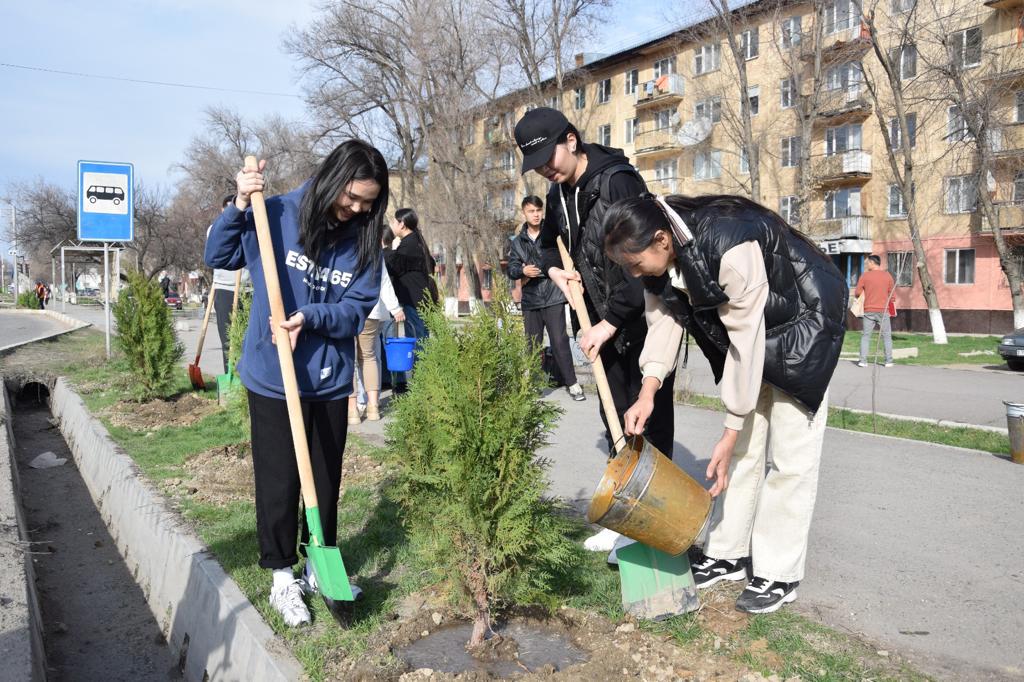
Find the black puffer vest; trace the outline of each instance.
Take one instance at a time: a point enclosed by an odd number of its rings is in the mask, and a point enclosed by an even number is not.
[[[721,379],[730,342],[716,308],[729,299],[717,282],[721,259],[728,250],[747,241],[757,241],[762,251],[770,290],[765,306],[766,348],[763,380],[793,397],[813,413],[819,408],[839,358],[846,327],[847,286],[839,271],[827,256],[801,234],[791,229],[780,217],[749,200],[737,197],[715,197],[693,210],[678,212],[693,234],[693,239],[684,245],[675,244],[676,267],[687,283],[688,296],[670,286],[668,275],[644,278],[646,290],[659,295],[674,316],[685,326],[711,364],[717,384]]]
[[[582,278],[588,310],[593,322],[606,317],[608,299],[612,291],[623,281],[625,276],[620,266],[609,259],[604,250],[605,229],[604,217],[612,202],[608,199],[610,179],[617,173],[629,173],[635,176],[646,190],[646,185],[642,177],[623,156],[623,162],[611,165],[592,176],[579,191],[579,223],[582,227],[579,238],[575,241],[569,240],[569,221],[561,205],[562,198],[561,187],[553,184],[546,201],[557,206],[557,221],[558,233],[568,247],[574,263]],[[642,343],[647,331],[646,320],[642,316],[621,330],[615,337],[615,345],[620,351],[632,343]]]

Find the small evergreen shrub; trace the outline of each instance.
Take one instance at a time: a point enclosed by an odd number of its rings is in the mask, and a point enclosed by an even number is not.
[[[422,310],[430,335],[419,352],[408,393],[398,400],[394,419],[388,428],[389,445],[398,473],[393,493],[403,509],[403,519],[411,533],[424,541],[412,543],[430,556],[421,557],[445,577],[455,602],[475,619],[470,646],[481,643],[488,630],[493,609],[512,603],[549,604],[554,580],[580,560],[579,550],[568,538],[572,529],[566,516],[558,514],[560,503],[546,497],[548,461],[536,458],[560,412],[556,405],[541,399],[546,382],[537,354],[528,347],[521,322],[500,299],[488,308],[482,305],[460,330],[446,319],[440,306],[424,306]]]
[[[160,286],[140,273],[129,273],[128,284],[112,308],[118,331],[116,338],[130,368],[134,380],[133,392],[138,400],[146,400],[166,396],[174,389],[176,372],[185,372],[178,364],[184,354],[184,346],[176,339],[171,313],[165,302]]]
[[[252,294],[248,292],[242,292],[239,298],[238,310],[232,315],[228,335],[229,351],[228,355],[229,363],[229,370],[234,377],[238,377],[236,369],[242,351],[242,346],[248,326]],[[235,423],[246,428],[249,426],[249,411],[246,387],[236,382],[232,382],[227,401],[228,411]]]
[[[24,308],[39,309],[39,302],[38,298],[33,290],[29,290],[20,292],[17,299],[16,306],[20,308]]]

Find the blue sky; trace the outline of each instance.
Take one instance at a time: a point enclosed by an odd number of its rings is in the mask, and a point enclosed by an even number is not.
[[[271,1],[267,0],[107,0],[103,2],[74,2],[63,0],[6,3],[0,34],[0,63],[136,79],[175,82],[219,88],[301,94],[295,60],[281,49],[282,38],[293,25],[305,25],[315,14],[314,0]],[[0,66],[0,196],[11,182],[39,178],[73,187],[78,159],[134,162],[137,177],[148,184],[170,185],[174,179],[173,165],[178,162],[192,135],[202,129],[204,108],[224,104],[256,119],[275,112],[294,120],[305,117],[302,99],[118,82]],[[608,53],[668,30],[669,18],[706,0],[615,0],[608,22],[588,51]]]

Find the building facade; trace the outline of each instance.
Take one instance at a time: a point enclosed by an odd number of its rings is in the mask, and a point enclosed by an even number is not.
[[[991,224],[977,207],[981,191],[993,200],[999,228],[1017,257],[1024,253],[1016,244],[1024,222],[1024,0],[944,1],[916,8],[913,0],[885,0],[873,8],[879,46],[895,71],[906,117],[905,129],[896,119],[893,89],[856,3],[834,0],[823,5],[754,2],[727,18],[746,71],[747,91],[741,94],[739,74],[721,17],[710,19],[621,52],[578,62],[561,93],[549,82],[541,97],[514,92],[497,102],[498,113],[476,118],[471,135],[475,145],[491,158],[487,177],[492,211],[513,218],[525,193],[545,194],[542,180],[533,173],[521,178],[512,132],[515,121],[531,106],[558,107],[580,130],[585,140],[623,149],[655,193],[751,195],[750,159],[744,144],[741,96],[746,98],[760,179],[758,200],[814,239],[855,286],[868,254],[878,254],[897,280],[897,329],[930,330],[930,325],[911,239],[907,203],[894,178],[903,167],[902,145],[907,143],[914,166],[913,201],[928,267],[949,332],[1004,333],[1013,327],[1010,292],[996,252]],[[978,140],[971,140],[964,122],[981,91],[989,127],[986,144],[993,163],[983,178],[978,169]],[[963,82],[971,91],[956,93]]]

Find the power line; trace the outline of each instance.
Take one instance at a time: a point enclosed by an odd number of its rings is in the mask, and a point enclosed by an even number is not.
[[[69,71],[9,63],[0,63],[0,67],[72,76],[76,77],[100,79],[131,83],[193,89],[258,95],[302,99],[301,96],[293,94],[230,88],[225,88],[192,84],[170,82],[129,78]]]

